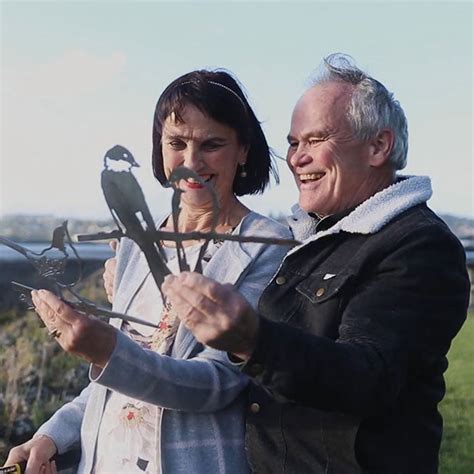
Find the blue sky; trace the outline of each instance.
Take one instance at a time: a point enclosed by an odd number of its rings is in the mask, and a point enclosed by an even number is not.
[[[129,148],[143,166],[136,173],[155,212],[168,210],[169,197],[152,178],[150,167],[151,123],[156,100],[165,86],[177,76],[197,68],[227,68],[239,77],[274,149],[284,157],[291,111],[309,76],[325,55],[337,51],[350,53],[361,67],[385,84],[400,101],[408,117],[410,134],[408,167],[402,172],[432,176],[434,195],[429,204],[437,211],[474,217],[472,129],[473,89],[472,35],[473,7],[472,2],[235,2],[81,1],[29,2],[0,0],[1,32],[1,96],[0,213],[52,213],[60,216],[109,217],[99,185],[103,153],[117,142]],[[286,213],[296,199],[296,188],[283,160],[278,162],[282,183],[259,197],[245,199],[252,208],[264,213]]]

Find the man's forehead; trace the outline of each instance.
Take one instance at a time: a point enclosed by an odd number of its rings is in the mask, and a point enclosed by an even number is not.
[[[308,132],[313,129],[322,133],[338,128],[345,119],[348,102],[353,91],[353,86],[338,82],[328,82],[315,85],[306,91],[297,102],[294,109],[291,122],[291,129],[298,129],[301,133],[303,128]]]
[[[342,107],[346,106],[354,90],[354,86],[353,85],[341,82],[331,81],[333,82],[325,82],[315,85],[306,91],[301,97],[297,103],[296,107],[315,108],[320,108],[326,106],[331,108],[335,106]]]

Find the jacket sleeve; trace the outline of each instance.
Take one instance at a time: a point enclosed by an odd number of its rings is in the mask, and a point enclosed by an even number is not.
[[[93,366],[90,373],[92,381],[131,397],[170,409],[195,412],[211,412],[221,409],[233,401],[247,385],[249,379],[234,364],[230,363],[226,353],[208,347],[191,359],[180,359],[158,354],[149,350],[145,350],[122,333],[118,333],[117,344],[108,364],[98,374]],[[236,287],[255,308],[261,293],[272,277],[287,249],[273,245],[265,247],[250,264],[236,283]],[[283,236],[289,238],[288,233]]]
[[[90,383],[75,399],[61,407],[53,416],[38,429],[34,436],[45,435],[51,438],[54,442],[57,448],[59,455],[69,450],[72,446],[80,442],[80,436],[82,421],[89,396],[93,386]]]
[[[372,262],[367,275],[359,276],[342,312],[338,340],[321,337],[284,324],[262,318],[256,350],[242,370],[254,377],[254,381],[266,388],[278,399],[294,402],[320,409],[339,411],[357,415],[379,413],[392,404],[406,383],[416,377],[440,376],[446,368],[445,356],[454,337],[465,319],[469,292],[469,282],[466,271],[464,250],[452,234],[424,226],[406,233],[398,242],[389,242],[390,251],[384,248],[385,256]]]

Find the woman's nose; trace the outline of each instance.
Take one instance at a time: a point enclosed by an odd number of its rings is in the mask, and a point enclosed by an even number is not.
[[[202,158],[201,154],[199,150],[195,148],[190,147],[185,151],[184,156],[184,166],[185,166],[191,169],[201,166]]]

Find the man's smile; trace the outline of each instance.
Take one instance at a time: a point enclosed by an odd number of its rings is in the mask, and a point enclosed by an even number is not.
[[[325,173],[319,172],[321,173],[310,173],[302,174],[298,175],[298,178],[301,183],[307,183],[316,181],[320,180],[324,175],[325,177]]]

